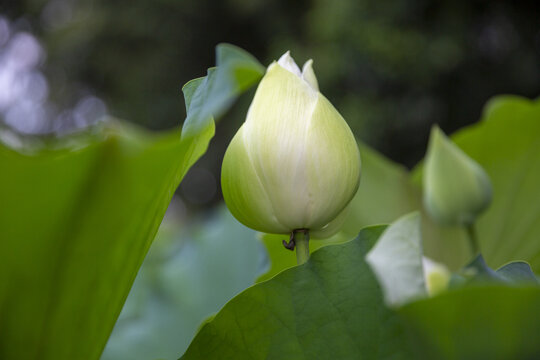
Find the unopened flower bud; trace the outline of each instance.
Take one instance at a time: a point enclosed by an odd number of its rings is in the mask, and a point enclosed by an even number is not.
[[[223,163],[221,179],[224,199],[232,214],[245,225],[258,231],[279,234],[287,234],[298,229],[308,229],[313,237],[328,237],[339,230],[339,222],[344,219],[344,211],[358,189],[360,173],[360,156],[356,141],[346,122],[333,106],[319,91],[311,60],[306,63],[301,71],[287,51],[279,60],[270,65],[257,90],[246,119],[227,149]]]
[[[428,295],[433,296],[438,294],[448,289],[451,277],[451,273],[446,266],[440,263],[436,262],[431,259],[426,257],[422,257],[422,261],[424,274],[424,279]]]
[[[431,133],[423,177],[424,201],[425,207],[430,217],[441,224],[450,225],[471,225],[480,213],[486,209],[491,202],[492,194],[492,189],[489,177],[482,168],[451,141],[444,134],[438,127],[434,127]]]

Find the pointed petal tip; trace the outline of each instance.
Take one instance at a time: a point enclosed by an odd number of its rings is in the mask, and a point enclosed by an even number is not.
[[[434,124],[431,129],[430,134],[429,142],[430,144],[441,143],[446,143],[450,141],[446,134],[444,132],[438,125],[439,124]]]
[[[296,75],[300,77],[302,76],[300,69],[293,58],[291,57],[290,52],[291,51],[286,51],[280,58],[277,63],[282,67],[287,70]]]
[[[302,69],[302,73],[305,73],[310,67],[312,70],[313,64],[313,59],[311,59],[307,60],[304,64]]]
[[[302,77],[314,90],[319,91],[318,82],[313,69],[313,61],[314,60],[310,59],[306,61],[303,67],[302,72]]]
[[[444,135],[444,133],[441,128],[440,128],[438,124],[433,124],[431,128],[431,134],[436,135],[434,134],[439,134],[443,133]]]

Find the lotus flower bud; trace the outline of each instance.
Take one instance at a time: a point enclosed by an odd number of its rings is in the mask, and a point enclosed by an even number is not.
[[[431,132],[423,178],[424,197],[424,205],[429,215],[440,224],[469,226],[473,223],[478,215],[487,208],[491,201],[492,195],[492,187],[488,176],[482,168],[473,160],[469,157],[450,140],[444,134],[438,127],[434,127]]]
[[[334,107],[319,91],[311,60],[306,63],[301,71],[287,51],[278,61],[271,64],[259,85],[245,121],[230,143],[223,161],[221,182],[225,201],[232,214],[243,224],[258,231],[277,234],[288,234],[297,229],[308,229],[313,237],[327,237],[338,231],[344,219],[346,208],[358,189],[360,173],[360,156],[356,141],[346,122]]]
[[[448,289],[451,277],[451,273],[446,266],[440,263],[436,262],[431,259],[426,257],[422,257],[422,261],[424,274],[424,278],[428,295],[433,296],[438,294]]]

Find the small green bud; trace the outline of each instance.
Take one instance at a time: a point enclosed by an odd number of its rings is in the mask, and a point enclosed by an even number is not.
[[[479,214],[487,208],[491,201],[492,195],[492,187],[488,176],[482,168],[451,141],[438,127],[434,126],[431,132],[423,178],[423,185],[424,193],[423,198],[425,207],[429,215],[440,224],[449,225],[459,225],[464,226],[471,225]]]
[[[428,295],[433,296],[438,294],[448,289],[451,277],[451,273],[446,266],[440,263],[436,262],[431,259],[426,257],[422,257],[423,268],[424,274],[424,278]]]
[[[259,85],[245,121],[231,142],[224,157],[221,180],[224,199],[232,214],[243,224],[258,231],[279,234],[288,234],[297,229],[308,229],[313,237],[327,237],[338,231],[345,217],[346,208],[358,189],[360,173],[360,154],[354,137],[346,122],[333,106],[319,91],[311,60],[306,63],[301,71],[287,51],[278,61],[271,64]]]

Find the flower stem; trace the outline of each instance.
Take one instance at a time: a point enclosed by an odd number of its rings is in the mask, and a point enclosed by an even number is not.
[[[298,230],[294,230],[293,235],[294,237],[294,241],[296,249],[296,253],[297,261],[298,265],[304,264],[309,258],[309,230],[305,229],[300,229]]]
[[[468,235],[469,241],[473,255],[473,257],[477,255],[480,251],[478,241],[477,235],[473,222],[473,224],[467,225],[465,227]]]

